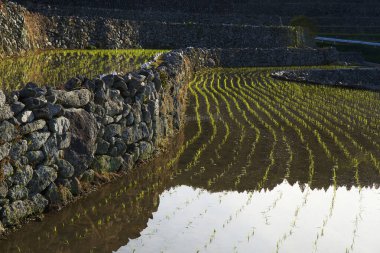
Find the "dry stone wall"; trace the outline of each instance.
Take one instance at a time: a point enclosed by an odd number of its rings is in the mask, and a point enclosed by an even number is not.
[[[5,2],[0,5],[0,32],[6,36],[0,36],[0,57],[9,56],[37,49],[51,49],[60,48],[69,49],[108,48],[112,49],[125,48],[144,48],[169,49],[182,48],[190,46],[212,48],[218,47],[225,48],[247,48],[302,47],[307,43],[302,28],[280,26],[274,27],[268,26],[210,24],[151,22],[133,21],[121,19],[94,17],[46,16],[30,12],[24,8],[10,2]]]
[[[157,68],[147,67],[127,74],[124,76],[108,75],[92,80],[81,77],[72,78],[65,84],[64,89],[56,89],[49,87],[41,87],[30,82],[21,90],[5,94],[0,91],[0,231],[5,227],[11,227],[20,224],[26,217],[40,213],[50,207],[62,207],[81,194],[82,184],[93,182],[94,176],[131,170],[138,161],[149,159],[156,150],[182,126],[185,110],[186,86],[196,70],[216,61],[211,51],[197,49],[187,49],[170,52],[160,57],[161,64]]]

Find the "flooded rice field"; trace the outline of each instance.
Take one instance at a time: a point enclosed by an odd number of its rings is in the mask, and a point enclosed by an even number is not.
[[[101,74],[114,73],[124,73],[136,69],[159,53],[164,52],[164,50],[134,49],[126,50],[60,50],[46,51],[29,55],[24,57],[10,58],[0,61],[0,88],[3,90],[10,90],[19,89],[24,86],[27,82],[33,82],[40,85],[61,86],[69,79],[78,75],[86,76],[88,78],[93,78]]]
[[[185,128],[172,142],[168,152],[150,163],[142,165],[125,178],[121,178],[98,191],[57,213],[47,214],[43,221],[29,223],[0,243],[0,252],[154,252],[377,252],[380,247],[377,230],[380,225],[380,100],[380,93],[286,82],[269,78],[271,69],[217,69],[201,71],[189,86],[189,103]]]

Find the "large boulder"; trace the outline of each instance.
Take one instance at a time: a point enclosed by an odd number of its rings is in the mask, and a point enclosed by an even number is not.
[[[64,150],[64,155],[63,159],[69,162],[70,164],[75,165],[75,171],[74,175],[77,176],[81,175],[89,166],[93,160],[96,149],[96,141],[98,133],[98,129],[97,124],[95,117],[87,112],[83,109],[69,109],[65,111],[65,116],[70,122],[70,126],[68,131],[71,135],[71,142],[70,147]]]

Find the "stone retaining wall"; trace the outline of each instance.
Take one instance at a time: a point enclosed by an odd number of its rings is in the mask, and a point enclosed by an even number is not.
[[[360,89],[365,89],[377,91],[380,91],[380,70],[377,68],[352,68],[348,69],[337,69],[333,70],[319,69],[295,70],[275,71],[277,72],[272,73],[272,77],[284,80],[302,82],[325,85],[334,86],[353,88]]]
[[[168,53],[160,57],[161,64],[156,68],[145,68],[129,73],[124,76],[108,75],[92,80],[84,78],[72,78],[65,84],[65,88],[60,90],[49,87],[40,87],[35,84],[29,83],[21,90],[5,94],[0,92],[0,231],[5,227],[12,227],[20,224],[26,217],[40,213],[49,207],[61,208],[81,193],[83,184],[90,184],[95,178],[132,169],[137,162],[150,158],[155,150],[161,147],[181,126],[185,109],[186,85],[197,69],[216,62],[212,52],[199,49],[187,49]]]
[[[123,48],[144,48],[167,49],[183,48],[187,46],[213,48],[217,47],[226,48],[245,48],[302,47],[308,43],[302,28],[279,26],[275,27],[269,26],[236,25],[214,24],[176,23],[133,21],[122,19],[91,17],[46,16],[30,12],[24,8],[10,2],[0,4],[0,34],[6,34],[0,38],[0,57],[9,56],[37,49],[54,49],[58,48],[69,49],[110,48],[114,49]]]

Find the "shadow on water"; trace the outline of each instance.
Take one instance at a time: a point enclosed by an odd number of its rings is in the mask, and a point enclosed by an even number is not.
[[[0,252],[242,252],[375,252],[380,246],[376,236],[379,220],[380,191],[378,187],[380,180],[380,100],[379,94],[366,91],[355,91],[290,83],[268,78],[271,70],[255,69],[217,69],[199,73],[191,87],[193,94],[190,98],[185,129],[172,142],[168,152],[151,162],[133,170],[128,176],[120,179],[57,213],[48,214],[42,222],[32,222],[9,236],[7,240],[0,241]],[[182,146],[185,150],[173,166],[165,166],[180,152]]]

